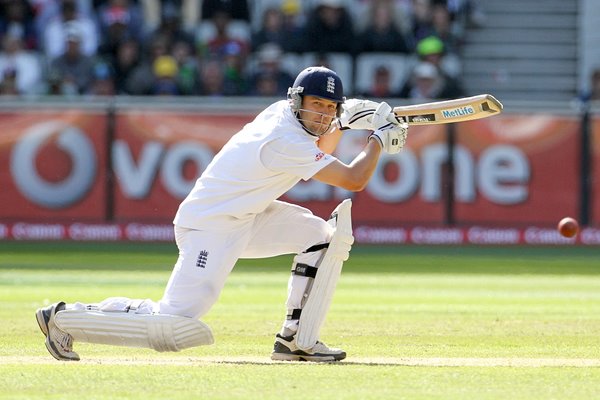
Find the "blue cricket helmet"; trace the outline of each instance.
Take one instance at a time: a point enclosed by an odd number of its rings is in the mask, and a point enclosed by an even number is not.
[[[292,87],[288,89],[288,98],[291,103],[293,111],[296,112],[300,109],[302,101],[302,96],[306,95],[318,97],[338,103],[338,111],[341,112],[341,105],[345,100],[343,92],[343,85],[341,79],[334,71],[322,66],[314,66],[305,69],[299,73],[294,82]]]

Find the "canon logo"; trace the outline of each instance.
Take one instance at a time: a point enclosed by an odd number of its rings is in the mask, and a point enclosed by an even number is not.
[[[407,230],[403,228],[379,228],[375,227],[359,226],[354,230],[353,234],[357,242],[362,243],[405,243],[408,237]]]
[[[68,231],[69,238],[82,241],[89,240],[105,240],[112,241],[121,239],[121,231],[119,227],[115,225],[101,225],[77,223],[69,226]]]
[[[592,245],[596,245],[600,244],[600,229],[594,228],[586,228],[581,231],[581,241],[583,244]]]
[[[458,244],[463,243],[463,232],[457,228],[424,228],[416,227],[411,232],[411,238],[413,243],[420,244]]]
[[[559,232],[555,229],[543,228],[532,227],[525,230],[524,235],[524,239],[525,243],[532,244],[568,244],[574,242],[576,238],[571,238],[571,239],[561,236]]]
[[[518,229],[504,228],[495,228],[473,227],[467,230],[467,239],[469,243],[482,244],[517,244],[520,240],[520,233]]]
[[[21,240],[53,240],[64,239],[65,235],[65,228],[60,224],[39,224],[17,223],[12,228],[12,235],[14,239]]]
[[[125,226],[125,236],[128,240],[139,241],[174,241],[174,231],[172,226],[132,223]]]

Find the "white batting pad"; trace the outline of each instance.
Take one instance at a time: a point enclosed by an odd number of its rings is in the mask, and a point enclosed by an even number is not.
[[[307,300],[300,316],[298,329],[296,337],[297,346],[301,349],[311,349],[319,338],[320,330],[330,306],[336,286],[340,276],[343,263],[348,259],[351,246],[354,241],[352,233],[351,208],[352,203],[350,199],[346,199],[336,207],[328,222],[336,228],[328,248],[319,264],[315,278]]]
[[[143,314],[81,310],[65,310],[57,313],[55,317],[56,326],[71,335],[75,341],[121,346],[150,348],[160,352],[169,351],[179,351],[183,349],[197,346],[214,344],[214,339],[211,329],[204,323],[195,319],[172,315],[156,314]]]

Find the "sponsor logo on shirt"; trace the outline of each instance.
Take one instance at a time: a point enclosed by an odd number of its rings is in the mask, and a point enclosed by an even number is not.
[[[315,157],[315,161],[319,161],[320,160],[324,157],[325,157],[325,153],[321,152],[317,153]]]

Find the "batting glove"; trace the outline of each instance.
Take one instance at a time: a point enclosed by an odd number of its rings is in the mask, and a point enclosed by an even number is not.
[[[340,130],[355,129],[374,130],[372,122],[372,116],[379,105],[379,103],[369,100],[353,99],[347,99],[342,105],[343,110],[338,120],[338,126]]]
[[[392,111],[391,107],[387,103],[383,102],[378,105],[378,106],[373,115],[372,121],[372,125],[377,127],[369,137],[368,140],[375,139],[379,142],[383,150],[389,154],[396,154],[404,147],[408,133],[408,124],[404,122],[398,122],[395,118],[393,123],[389,121],[389,116]]]

